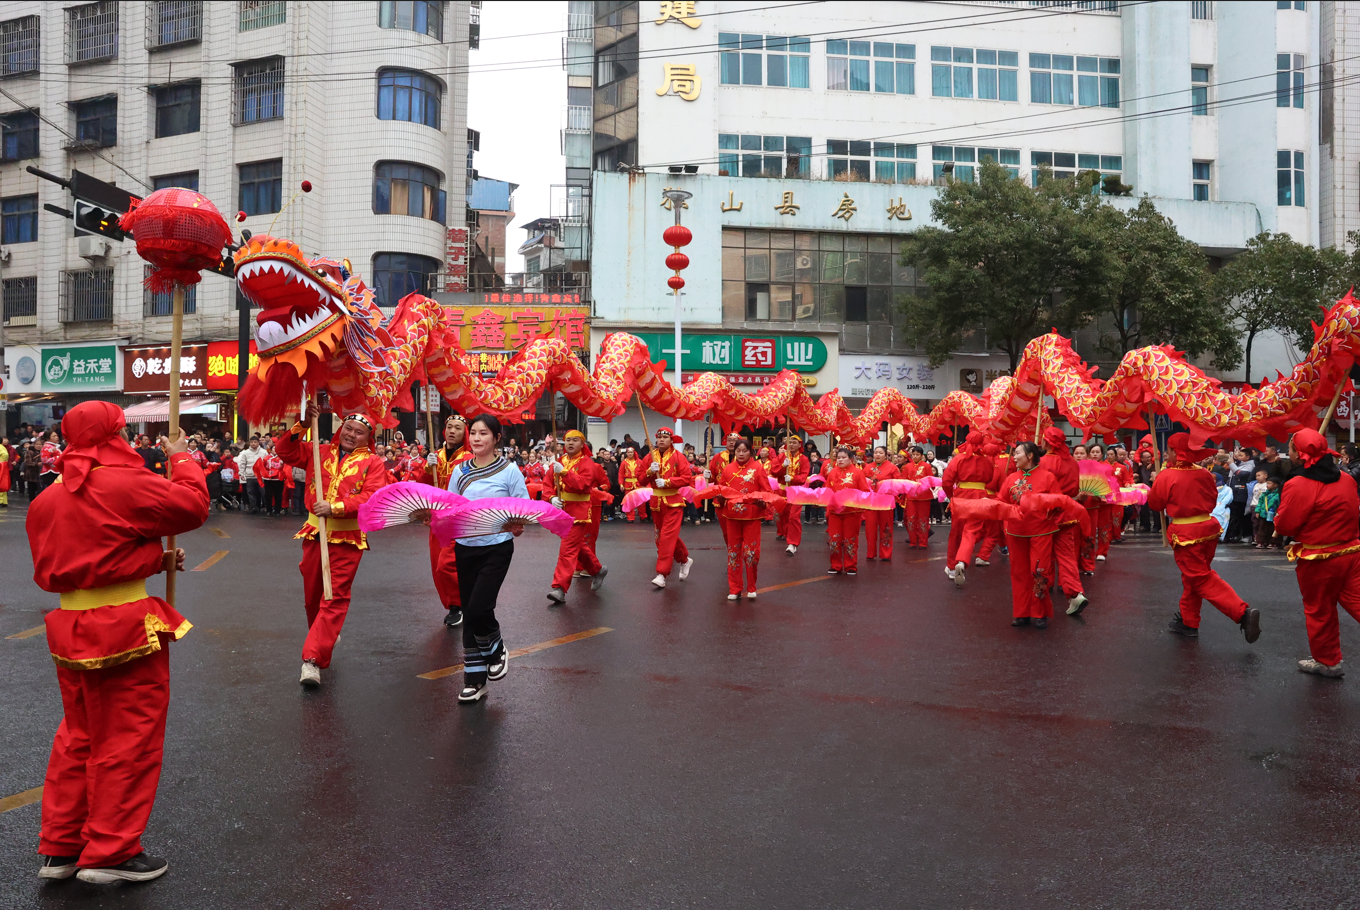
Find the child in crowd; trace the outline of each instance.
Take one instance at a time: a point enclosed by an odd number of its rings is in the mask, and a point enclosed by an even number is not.
[[[1264,490],[1258,498],[1256,505],[1257,524],[1256,531],[1256,549],[1279,549],[1279,543],[1274,530],[1274,519],[1279,506],[1280,498],[1279,479],[1273,476],[1264,477],[1264,471],[1258,473],[1258,490],[1264,485]]]

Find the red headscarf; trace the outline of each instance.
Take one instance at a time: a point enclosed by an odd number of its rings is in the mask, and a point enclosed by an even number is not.
[[[1066,434],[1059,428],[1051,426],[1044,431],[1043,439],[1049,448],[1051,454],[1055,454],[1056,458],[1071,458],[1070,449],[1068,445]]]
[[[119,435],[126,423],[122,409],[106,401],[86,401],[71,409],[62,420],[62,433],[69,444],[56,463],[61,472],[63,485],[73,493],[79,490],[89,472],[97,466],[144,466],[143,458]]]
[[[1323,456],[1328,454],[1339,457],[1339,453],[1329,448],[1325,438],[1319,432],[1307,429],[1296,431],[1293,437],[1293,444],[1298,453],[1305,468],[1312,468]]]
[[[1176,455],[1178,461],[1189,463],[1195,463],[1218,454],[1216,449],[1191,449],[1189,433],[1177,433],[1170,436],[1167,441],[1167,448]]]

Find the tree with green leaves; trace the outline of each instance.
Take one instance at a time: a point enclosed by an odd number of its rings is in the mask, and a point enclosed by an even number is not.
[[[982,328],[990,345],[1006,353],[1014,370],[1028,341],[1053,328],[1069,333],[1089,321],[1092,315],[1078,303],[1089,295],[1070,293],[1107,268],[1107,253],[1081,213],[1090,198],[1090,179],[1044,180],[1035,189],[989,159],[977,170],[977,182],[950,181],[931,204],[936,227],[920,228],[904,242],[900,262],[918,267],[930,289],[928,296],[901,299],[905,333],[911,343],[925,350],[936,366],[962,345],[963,333]]]
[[[1239,330],[1245,334],[1245,379],[1252,383],[1251,354],[1254,339],[1264,331],[1277,330],[1303,352],[1310,348],[1314,339],[1312,323],[1345,292],[1350,270],[1346,255],[1335,249],[1320,249],[1294,241],[1288,234],[1266,232],[1250,239],[1247,250],[1228,263],[1214,276],[1211,287],[1213,299],[1227,310]]]

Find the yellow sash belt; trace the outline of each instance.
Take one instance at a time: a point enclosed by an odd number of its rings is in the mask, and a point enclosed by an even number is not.
[[[350,518],[327,516],[327,533],[335,531],[354,531],[359,530],[357,518]],[[306,525],[314,529],[319,529],[316,515],[309,512]]]
[[[1170,518],[1171,524],[1185,524],[1201,522],[1209,520],[1214,516],[1208,514],[1201,514],[1203,515],[1177,518]]]
[[[64,610],[82,611],[95,609],[104,606],[114,606],[137,601],[149,597],[144,578],[107,586],[64,593],[60,595],[60,608]]]
[[[591,494],[584,494],[564,491],[559,494],[559,498],[565,502],[580,502],[591,501]]]
[[[987,490],[987,484],[979,482],[961,482],[956,485],[958,489],[981,490]]]

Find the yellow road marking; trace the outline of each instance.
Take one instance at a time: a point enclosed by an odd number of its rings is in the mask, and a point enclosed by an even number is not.
[[[0,814],[40,801],[44,787],[40,786],[8,797],[0,799]]]
[[[213,555],[191,570],[197,572],[206,570],[214,565],[227,555],[230,551],[217,551]]]
[[[221,529],[216,527],[210,529],[220,538],[226,539],[231,536]]]
[[[518,658],[562,645],[582,640],[612,631],[610,627],[598,627],[592,629],[510,651],[509,658]],[[417,678],[433,680],[443,678],[454,674],[463,669],[462,663],[417,675]]]
[[[22,632],[7,636],[5,640],[20,640],[30,638],[45,632],[45,624]]]
[[[774,585],[757,589],[757,593],[765,593],[810,583],[823,581],[831,577],[828,573],[816,577],[784,583]]]

